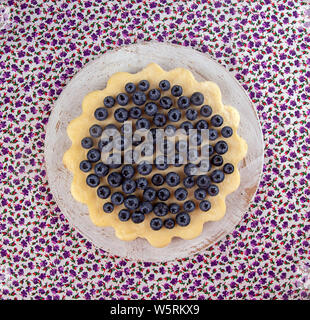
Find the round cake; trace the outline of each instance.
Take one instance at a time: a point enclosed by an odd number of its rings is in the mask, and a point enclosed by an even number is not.
[[[138,73],[133,74],[122,72],[112,75],[103,90],[94,91],[86,95],[82,103],[82,114],[68,124],[67,133],[73,145],[65,152],[63,160],[65,166],[73,175],[71,193],[76,200],[88,206],[90,218],[94,224],[101,227],[112,226],[118,239],[130,241],[139,237],[147,239],[153,247],[162,247],[168,245],[173,237],[192,239],[201,234],[204,222],[220,220],[226,214],[225,197],[237,189],[240,182],[238,163],[246,156],[247,144],[237,133],[240,118],[237,109],[223,104],[219,87],[212,81],[197,82],[189,70],[182,68],[166,71],[153,62]]]

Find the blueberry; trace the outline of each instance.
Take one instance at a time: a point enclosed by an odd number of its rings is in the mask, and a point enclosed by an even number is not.
[[[220,127],[223,123],[223,118],[219,115],[215,115],[211,117],[211,124],[215,127]]]
[[[131,195],[129,196],[124,200],[124,204],[126,208],[130,210],[134,210],[138,208],[139,206],[139,200],[135,195]]]
[[[190,100],[189,98],[185,96],[181,96],[178,100],[177,103],[179,108],[182,109],[187,109],[190,105]]]
[[[98,141],[98,148],[100,151],[107,152],[111,150],[112,148],[112,143],[109,144],[110,140],[106,138],[103,138]]]
[[[177,186],[180,182],[180,177],[177,173],[173,172],[169,172],[166,177],[166,181],[169,186],[173,187]]]
[[[206,211],[210,210],[211,206],[211,205],[210,201],[206,200],[204,200],[200,202],[199,206],[201,210],[206,212]]]
[[[103,177],[107,175],[109,171],[109,167],[105,164],[102,162],[100,162],[95,165],[94,170],[95,174],[100,177]]]
[[[195,128],[198,130],[201,130],[208,129],[208,124],[206,120],[200,120],[195,124]]]
[[[103,207],[103,211],[107,213],[109,213],[113,212],[114,208],[114,205],[110,202],[108,202],[104,204]]]
[[[168,167],[167,159],[163,156],[162,155],[158,156],[155,160],[155,165],[157,169],[162,170],[166,170]]]
[[[196,206],[195,207],[195,203],[191,200],[188,200],[184,202],[183,207],[184,211],[189,212],[190,212],[194,211]]]
[[[170,97],[166,96],[165,96],[161,98],[159,102],[160,106],[164,109],[170,109],[172,107],[173,103]]]
[[[192,123],[188,121],[185,121],[181,123],[180,128],[184,130],[187,136],[188,135],[189,135],[190,130],[194,128],[193,124]]]
[[[141,80],[138,84],[138,86],[139,90],[143,91],[147,91],[148,90],[150,86],[149,81],[145,80]]]
[[[128,120],[129,115],[128,111],[124,108],[119,108],[115,110],[114,115],[115,120],[122,123],[123,122],[127,120]]]
[[[127,93],[132,94],[136,89],[136,85],[134,83],[130,82],[125,85],[125,90]]]
[[[229,174],[233,173],[234,172],[234,168],[233,164],[229,163],[226,163],[223,168],[224,173]]]
[[[190,99],[190,101],[193,105],[198,106],[202,104],[203,104],[204,100],[204,98],[203,94],[199,92],[194,92],[196,93],[193,93]]]
[[[215,170],[211,173],[211,180],[216,183],[221,183],[224,179],[225,175],[224,175],[223,171],[217,169]]]
[[[195,184],[195,180],[194,176],[187,176],[183,181],[183,183],[184,187],[188,189],[193,187]]]
[[[111,123],[107,125],[106,125],[104,129],[104,134],[105,132],[106,136],[114,136],[117,132],[118,134],[118,127],[115,125]]]
[[[202,159],[200,162],[199,167],[200,171],[205,172],[209,172],[211,169],[211,165],[209,159]]]
[[[94,124],[96,125],[92,125],[89,130],[90,135],[95,138],[96,138],[100,137],[103,131],[103,130],[100,125]]]
[[[167,229],[171,229],[175,226],[175,222],[174,219],[170,218],[169,218],[164,221],[164,225]]]
[[[206,175],[201,175],[197,177],[197,186],[201,188],[205,188],[209,187],[209,186],[211,182],[211,178]]]
[[[91,187],[93,187],[93,188],[98,186],[100,182],[100,178],[96,175],[95,174],[91,174],[87,176],[86,181],[87,185]]]
[[[156,113],[153,118],[153,122],[157,127],[161,127],[165,125],[167,121],[166,116],[164,114],[160,113]]]
[[[157,195],[159,200],[164,201],[168,200],[170,197],[170,191],[166,188],[162,188],[157,191]]]
[[[142,223],[144,221],[145,217],[143,213],[139,212],[135,211],[137,212],[134,212],[131,216],[131,218],[133,222],[139,224],[137,223]]]
[[[115,205],[121,205],[124,201],[124,195],[120,192],[116,192],[112,194],[111,198],[111,202]]]
[[[111,153],[113,154],[109,154],[108,158],[106,159],[106,163],[110,168],[114,169],[118,168],[122,165],[121,161],[121,154],[119,153]]]
[[[122,182],[122,178],[121,174],[116,172],[112,172],[111,175],[110,173],[107,179],[108,182],[111,187],[116,187],[120,186]]]
[[[170,110],[169,109],[168,115],[168,119],[173,122],[178,122],[181,118],[181,114],[180,110],[179,110],[175,108],[174,108]]]
[[[152,212],[153,208],[153,204],[152,206],[151,202],[147,201],[145,201],[141,203],[139,208],[140,210],[143,214],[147,214],[151,212]]]
[[[129,109],[129,117],[133,119],[139,119],[141,117],[142,113],[141,109],[140,108],[135,106],[136,107],[131,107],[133,108]]]
[[[195,164],[191,163],[189,163],[185,165],[184,168],[184,172],[187,176],[196,175],[197,171],[198,173],[198,168]]]
[[[216,196],[219,192],[219,188],[215,185],[211,184],[207,189],[208,194],[211,196]]]
[[[147,130],[150,129],[150,122],[149,120],[145,118],[142,118],[138,120],[137,121],[135,125],[136,129],[139,130],[143,129]]]
[[[80,166],[79,166],[81,171],[85,172],[89,172],[92,168],[92,165],[90,161],[84,160],[80,162]]]
[[[167,215],[169,210],[168,205],[162,202],[157,202],[159,203],[156,203],[153,210],[155,214],[155,215],[159,216],[163,216]]]
[[[154,100],[155,101],[159,99],[161,95],[160,91],[157,89],[151,89],[148,94],[150,100]]]
[[[159,218],[153,218],[150,222],[150,227],[154,230],[156,231],[161,229],[163,225],[163,223],[161,219]]]
[[[170,89],[170,82],[167,80],[161,80],[159,83],[159,87],[162,91],[166,91]]]
[[[211,163],[216,166],[221,166],[223,164],[223,160],[222,156],[218,155],[216,155],[211,158]]]
[[[185,160],[183,156],[178,153],[176,153],[173,160],[174,164],[175,167],[179,167],[183,165],[185,162]]]
[[[170,137],[174,136],[177,129],[174,125],[167,125],[165,129],[165,132],[166,136]],[[168,113],[168,117],[169,119],[169,115]]]
[[[210,130],[209,128],[209,134],[208,134],[210,142],[211,141],[213,141],[217,139],[218,137],[218,133],[216,129],[211,128]]]
[[[196,132],[193,134],[191,134],[189,138],[191,145],[196,146],[200,146],[202,142],[202,137],[200,132]]]
[[[170,203],[169,210],[172,214],[177,214],[180,210],[180,205],[176,203],[172,203],[171,205]]]
[[[204,189],[198,188],[200,189],[196,189],[194,192],[194,197],[198,200],[200,201],[201,200],[205,199],[207,195],[207,191]]]
[[[121,172],[122,176],[126,179],[131,179],[134,175],[135,174],[135,170],[133,166],[129,164],[127,164],[123,166]]]
[[[124,209],[123,209],[119,211],[118,216],[120,221],[128,221],[130,217],[130,212],[128,210]]]
[[[114,106],[115,104],[115,100],[112,96],[108,96],[104,98],[104,105],[108,108],[110,108]]]
[[[174,85],[171,89],[171,94],[176,97],[180,97],[182,95],[183,91],[182,87],[178,85]]]
[[[138,91],[133,94],[132,99],[134,104],[139,106],[144,104],[146,101],[146,96],[144,92]]]
[[[197,162],[198,160],[198,150],[196,149],[192,149],[192,148],[188,150],[187,157],[188,161],[193,162]]]
[[[186,140],[178,140],[175,145],[176,150],[179,152],[187,152],[188,148],[188,144]]]
[[[198,114],[197,110],[193,109],[189,108],[191,109],[188,109],[186,112],[186,118],[191,121],[196,120],[198,115]]]
[[[190,222],[191,218],[190,220],[190,215],[187,213],[185,212],[181,212],[176,215],[176,222],[178,225],[184,227],[182,226],[187,226]]]
[[[152,164],[151,164],[147,161],[142,161],[138,164],[137,168],[138,172],[142,175],[147,175],[151,173],[152,169]]]
[[[158,108],[156,104],[152,102],[148,102],[145,106],[144,109],[144,113],[145,111],[146,115],[151,116],[155,115],[157,112]]]
[[[186,189],[182,188],[178,188],[174,193],[175,198],[179,201],[182,201],[186,199],[188,195],[188,193]]]
[[[214,148],[216,153],[221,154],[225,154],[228,150],[228,146],[226,142],[221,140],[222,141],[218,141],[215,145]]]
[[[108,116],[108,112],[107,109],[100,107],[101,108],[97,108],[94,113],[94,117],[98,120],[101,121],[105,120]]]
[[[124,180],[122,184],[122,188],[123,192],[127,194],[131,194],[135,192],[136,188],[136,183],[135,181],[130,179],[125,179],[127,180]]]
[[[97,188],[97,194],[99,198],[104,199],[108,198],[110,196],[111,192],[110,188],[106,186],[101,186]]]
[[[200,110],[200,115],[206,117],[207,117],[211,116],[212,112],[212,110],[211,106],[207,105],[203,105]]]
[[[146,189],[147,185],[148,187],[148,182],[146,178],[141,177],[137,179],[136,182],[138,188],[142,190]]]
[[[82,139],[81,142],[81,146],[86,149],[88,149],[92,147],[93,146],[93,142],[91,138],[90,137],[86,137]]]
[[[152,182],[155,186],[159,186],[163,184],[165,181],[165,177],[164,179],[163,175],[159,174],[154,174],[156,175],[153,175],[151,180]]]
[[[99,150],[97,149],[90,149],[87,153],[87,159],[91,162],[96,162],[100,160],[101,155]]]
[[[155,200],[156,198],[156,190],[150,187],[149,187],[145,188],[145,189],[143,193],[143,199],[146,201],[150,201],[150,202]]]
[[[224,126],[221,130],[221,133],[224,138],[226,138],[231,137],[233,133],[233,129],[232,128],[228,126]]]

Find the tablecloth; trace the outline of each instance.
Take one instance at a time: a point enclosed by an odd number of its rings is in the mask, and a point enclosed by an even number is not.
[[[308,1],[273,1],[269,0],[247,1],[230,0],[214,1],[174,1],[170,0],[152,1],[131,0],[127,1],[25,0],[17,1],[1,1],[0,10],[0,113],[0,181],[1,208],[0,225],[1,234],[0,249],[0,299],[293,299],[309,299],[309,223],[310,165],[309,152],[310,38],[309,34],[310,14]],[[44,157],[45,129],[54,103],[68,82],[85,64],[108,51],[121,46],[151,40],[188,46],[210,55],[232,73],[248,93],[257,111],[263,132],[265,145],[263,173],[259,187],[242,220],[233,232],[207,250],[188,258],[166,263],[135,262],[123,259],[96,248],[69,224],[53,199],[47,179]]]

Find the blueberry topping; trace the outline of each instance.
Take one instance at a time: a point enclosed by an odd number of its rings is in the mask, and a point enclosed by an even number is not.
[[[207,191],[210,196],[216,196],[219,192],[219,188],[215,185],[212,184],[208,187]]]
[[[201,130],[208,129],[208,124],[206,120],[200,120],[196,123],[195,127],[197,130]]]
[[[175,126],[170,124],[171,125],[167,125],[165,129],[165,132],[166,136],[170,137],[174,136],[177,129]],[[169,112],[168,114],[168,119],[169,117]]]
[[[104,199],[108,198],[110,196],[111,192],[110,188],[106,186],[99,186],[97,190],[97,194],[99,198]]]
[[[215,170],[211,173],[211,180],[216,183],[221,183],[224,179],[225,175],[224,175],[223,171],[217,169]]]
[[[129,111],[129,117],[133,119],[139,119],[141,117],[142,113],[141,109],[138,107],[132,107]]]
[[[92,125],[89,130],[89,132],[91,136],[96,138],[100,137],[103,131],[103,130],[100,125],[94,124],[96,125]]]
[[[161,186],[165,181],[165,177],[164,179],[163,175],[159,174],[155,174],[153,175],[151,180],[154,185],[157,186]]]
[[[129,164],[127,164],[123,166],[121,172],[122,176],[126,179],[131,179],[134,175],[135,174],[135,170],[133,166]]]
[[[91,162],[96,162],[100,160],[101,155],[99,150],[97,149],[90,149],[87,153],[87,159]]]
[[[125,85],[125,90],[127,93],[132,94],[136,89],[136,85],[134,83],[130,82]]]
[[[216,153],[221,154],[225,154],[228,150],[228,146],[226,142],[224,141],[219,141],[215,144],[214,148]]]
[[[145,201],[141,203],[140,206],[139,210],[144,214],[148,214],[148,213],[152,212],[153,208],[153,206],[149,201]]]
[[[221,131],[222,136],[225,138],[231,137],[233,133],[233,129],[232,128],[228,126],[224,126]]]
[[[146,178],[141,177],[137,179],[136,182],[138,188],[142,190],[146,189],[147,185],[148,187],[148,182]]]
[[[131,195],[129,196],[124,200],[124,204],[126,208],[130,210],[134,210],[138,208],[139,206],[139,200],[135,195]]]
[[[146,96],[144,92],[138,91],[134,93],[132,97],[132,100],[134,104],[139,106],[144,104],[146,101]]]
[[[153,210],[155,214],[155,215],[159,216],[163,216],[167,215],[169,210],[168,205],[162,202],[157,202],[159,203],[156,203]]]
[[[203,104],[204,100],[204,98],[203,94],[199,92],[194,92],[196,93],[193,93],[190,99],[190,101],[193,105],[198,106],[202,104]]]
[[[87,185],[91,187],[93,187],[93,188],[98,186],[100,182],[100,178],[96,175],[95,174],[91,174],[87,176],[86,181]]]
[[[149,89],[150,85],[149,81],[145,80],[141,80],[138,84],[138,86],[139,90],[143,91],[147,91]]]
[[[211,117],[211,124],[215,127],[220,127],[223,123],[223,118],[219,115],[215,115]]]
[[[122,182],[122,178],[121,174],[116,172],[112,172],[111,175],[110,173],[107,179],[108,182],[111,187],[116,187],[120,186]]]
[[[102,162],[100,162],[95,165],[94,170],[95,174],[100,177],[103,177],[107,175],[109,171],[109,167],[105,164]]]
[[[138,120],[137,121],[135,125],[137,130],[146,129],[146,130],[150,129],[150,121],[145,118],[142,118]]]
[[[180,110],[174,108],[170,110],[169,109],[168,115],[168,119],[173,122],[176,122],[180,120],[181,118],[181,114]]]
[[[123,209],[119,211],[118,216],[120,221],[128,221],[130,217],[130,213],[129,210]]]
[[[128,120],[129,116],[129,114],[127,110],[128,109],[123,108],[119,108],[115,110],[114,115],[115,120],[122,123],[123,122],[127,120]]]
[[[137,223],[142,223],[144,221],[145,217],[143,213],[141,212],[136,212],[138,211],[134,212],[131,216],[131,218],[133,222],[139,224]]]
[[[108,108],[110,108],[114,106],[115,104],[115,100],[112,96],[108,96],[104,98],[104,105]]]
[[[90,137],[86,137],[82,139],[81,142],[81,146],[86,149],[88,149],[92,147],[93,146],[93,142],[91,138]]]
[[[159,87],[162,91],[166,91],[170,89],[170,82],[167,80],[161,80],[159,83]]]
[[[194,197],[198,200],[200,201],[201,200],[205,199],[207,195],[207,191],[204,189],[198,188],[200,189],[196,189],[194,192]]]
[[[212,110],[211,106],[207,105],[203,105],[200,110],[200,115],[206,117],[207,117],[211,116],[212,112]]]
[[[201,175],[197,177],[197,186],[201,188],[206,188],[210,185],[211,181],[211,180],[208,176],[204,175]]]
[[[233,173],[234,172],[234,168],[233,164],[229,163],[226,163],[223,168],[224,173],[229,174]]]
[[[110,202],[108,202],[103,205],[103,210],[105,213],[109,213],[113,212],[114,208],[114,205]]]
[[[223,164],[223,160],[222,156],[218,155],[216,155],[211,158],[211,163],[216,166],[221,166]]]
[[[108,112],[107,109],[100,107],[95,110],[94,115],[97,120],[101,121],[105,120],[108,116]]]
[[[184,187],[188,189],[188,188],[192,188],[195,184],[195,180],[194,176],[187,176],[183,181],[183,183]]]
[[[151,164],[147,161],[143,161],[139,163],[137,167],[138,172],[142,175],[147,175],[151,173],[152,169],[152,164]]]
[[[158,109],[157,105],[156,104],[152,102],[148,102],[145,106],[144,108],[144,112],[149,116],[153,116],[157,113]]]
[[[196,120],[198,115],[198,114],[197,110],[193,109],[189,108],[191,109],[186,110],[186,118],[191,121]]]
[[[174,219],[170,218],[169,218],[164,221],[164,225],[167,229],[171,229],[175,226],[175,222]]]
[[[188,194],[187,190],[183,188],[178,188],[174,193],[175,198],[179,201],[183,201],[187,198]]]
[[[189,135],[189,131],[194,128],[193,124],[192,123],[188,121],[183,121],[185,122],[181,123],[180,128],[184,130],[187,135]]]
[[[115,205],[121,205],[124,201],[124,195],[120,192],[116,192],[112,194],[111,198],[111,202]]]
[[[170,191],[166,188],[162,188],[158,190],[157,195],[159,200],[164,201],[168,200],[170,196]]]
[[[189,98],[185,96],[181,96],[178,100],[177,103],[179,108],[182,109],[187,109],[190,105],[190,100]]]
[[[180,205],[176,203],[172,203],[171,205],[170,203],[169,210],[172,214],[177,214],[180,210]]]
[[[156,190],[150,187],[149,187],[145,188],[145,189],[143,193],[143,198],[145,201],[149,201],[151,202],[155,200],[156,198]]]
[[[157,127],[161,127],[165,125],[167,121],[166,116],[164,114],[160,113],[156,113],[153,118],[153,122]]]
[[[201,210],[206,212],[206,211],[210,210],[211,206],[211,204],[208,200],[204,200],[200,202],[199,206]]]
[[[218,137],[218,133],[216,129],[211,128],[210,130],[209,128],[209,135],[208,133],[209,137],[209,140],[212,141],[216,140]]]
[[[90,161],[84,160],[80,162],[80,166],[79,166],[81,171],[85,172],[89,172],[92,168],[92,165]]]
[[[127,180],[124,180],[122,184],[122,188],[123,192],[127,194],[131,194],[135,192],[136,188],[136,183],[135,181],[130,179],[125,179]]]
[[[187,176],[196,175],[197,171],[198,173],[198,168],[195,164],[191,163],[189,163],[185,165],[184,168],[184,172]]]
[[[165,96],[161,98],[159,102],[160,106],[164,109],[170,109],[172,107],[173,103],[170,97]]]
[[[167,159],[163,156],[159,155],[161,156],[158,156],[155,160],[155,165],[157,169],[162,170],[166,170],[168,167]]]
[[[180,177],[177,173],[173,172],[169,172],[166,177],[166,182],[169,186],[173,187],[177,186],[180,182]]]
[[[180,97],[182,95],[183,91],[182,87],[178,85],[174,85],[171,89],[171,94],[176,97]]]
[[[187,213],[185,212],[181,212],[176,215],[176,222],[178,225],[184,227],[182,226],[187,226],[190,222],[191,218],[190,220],[190,215]]]
[[[157,89],[151,89],[148,94],[150,100],[154,100],[154,101],[159,99],[161,95],[160,91]]]
[[[189,212],[195,211],[194,210],[196,206],[195,205],[195,204],[192,200],[188,200],[184,202],[183,207],[184,211]]]
[[[150,221],[150,225],[152,229],[156,231],[161,229],[163,225],[163,223],[161,219],[159,218],[154,218]]]

